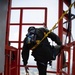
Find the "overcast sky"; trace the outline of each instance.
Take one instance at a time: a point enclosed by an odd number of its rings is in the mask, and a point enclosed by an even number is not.
[[[47,27],[48,27],[48,29],[51,29],[51,27],[58,21],[58,0],[16,0],[14,1],[14,0],[12,0],[12,5],[13,7],[47,7],[48,10],[48,16],[47,16]],[[33,15],[31,15],[33,11],[32,12],[28,12],[26,13],[26,11],[25,11],[25,14],[27,14],[27,16],[25,15],[26,19],[23,20],[23,21],[27,21],[27,22],[30,21],[30,22],[34,20],[35,23],[37,21],[37,22],[43,22],[43,11],[39,11],[40,14],[38,14],[38,12],[36,13],[37,14],[37,17],[36,18],[38,17],[38,18],[40,18],[40,19],[34,19],[36,15],[33,16]],[[75,40],[74,29],[75,28],[75,25],[74,25],[75,24],[75,19],[72,22],[74,24],[72,25],[72,33]],[[75,14],[75,9],[74,9],[74,6],[72,7],[72,14]],[[64,10],[67,10],[67,8],[64,3]],[[15,21],[16,21],[16,18],[19,19],[18,15],[16,15]],[[75,0],[72,0],[72,4]],[[28,14],[30,14],[29,17]],[[17,14],[16,12],[15,14]],[[40,16],[40,14],[42,15]],[[40,17],[38,17],[39,15]],[[31,20],[29,20],[30,18]],[[32,18],[32,17],[34,17]],[[18,13],[19,14],[19,13]]]

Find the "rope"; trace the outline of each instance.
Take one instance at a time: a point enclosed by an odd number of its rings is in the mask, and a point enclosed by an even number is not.
[[[35,49],[37,47],[48,35],[49,34],[51,33],[53,29],[55,29],[57,24],[59,23],[62,18],[63,20],[63,18],[71,8],[74,4],[75,6],[75,1],[69,6],[68,10],[67,10],[63,13],[59,19],[52,28],[52,30],[51,28],[47,34],[45,34],[45,36],[41,39],[43,40],[41,40],[35,45],[31,48],[31,50]]]

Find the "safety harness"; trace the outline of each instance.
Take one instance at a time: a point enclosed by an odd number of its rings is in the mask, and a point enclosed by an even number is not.
[[[45,36],[41,39],[43,40],[39,40],[35,43],[38,43],[31,48],[32,51],[44,40],[52,31],[53,30],[55,29],[57,24],[59,23],[62,18],[63,20],[63,18],[71,8],[74,4],[75,7],[75,1],[69,6],[68,10],[65,11],[61,16],[57,22],[53,25],[52,29],[50,29],[48,33],[44,35]]]

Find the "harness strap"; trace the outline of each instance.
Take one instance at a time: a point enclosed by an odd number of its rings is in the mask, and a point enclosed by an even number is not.
[[[75,6],[75,1],[69,6],[68,10],[67,10],[63,13],[59,19],[52,28],[52,30],[51,28],[47,34],[44,35],[45,36],[41,39],[43,40],[38,41],[38,43],[30,49],[33,51],[44,39],[48,36],[49,33],[50,34],[52,31],[53,30],[57,27],[56,26],[60,21],[61,20],[63,19],[64,15],[66,15],[69,10],[69,8],[70,10],[73,5]]]

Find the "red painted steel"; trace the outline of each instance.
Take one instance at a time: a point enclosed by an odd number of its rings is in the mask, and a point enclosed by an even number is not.
[[[59,22],[59,25],[58,25],[59,36],[63,43],[63,33],[64,35],[67,35],[68,39],[69,39],[69,42],[68,45],[67,45],[68,47],[65,48],[63,51],[67,51],[68,52],[68,61],[66,63],[67,64],[67,68],[68,68],[67,72],[62,71],[62,62],[64,61],[62,59],[63,59],[63,55],[61,54],[60,57],[58,58],[58,61],[57,61],[58,63],[57,63],[57,73],[59,73],[60,75],[64,74],[64,75],[70,75],[70,63],[72,63],[70,62],[70,56],[71,56],[71,49],[70,50],[71,46],[73,46],[73,44],[71,43],[71,31],[70,32],[68,32],[68,34],[67,34],[67,30],[63,27],[63,19]],[[68,0],[59,0],[59,19],[63,13],[64,11],[64,9],[63,9],[63,3],[65,3],[69,8],[70,2],[71,0],[68,1]],[[69,21],[70,17],[68,17],[68,14],[67,14],[64,16],[64,19],[66,19],[67,21]],[[72,25],[71,25],[71,21],[70,21],[70,30],[71,30],[71,27]],[[71,11],[69,11],[71,13]],[[71,44],[69,45],[69,44]],[[72,45],[70,46],[70,45]],[[59,64],[61,64],[59,65]],[[66,46],[66,45],[65,45]],[[57,75],[58,75],[58,74]]]
[[[63,25],[63,19],[59,22],[58,27],[58,34],[62,42],[63,39],[63,35],[62,37],[63,32],[63,28],[62,23]],[[59,15],[58,16],[58,20],[60,18],[63,13],[63,0],[59,0],[59,4],[58,8],[59,6],[58,11]],[[57,75],[60,73],[61,75],[60,69],[61,71],[62,66],[61,62],[62,64],[62,59],[61,61],[62,58],[60,57],[62,56],[58,57],[57,62]]]
[[[2,75],[2,73],[0,73],[0,75]]]
[[[75,75],[75,45],[74,43],[73,52],[73,62],[72,65],[73,63],[72,68],[72,75]]]

